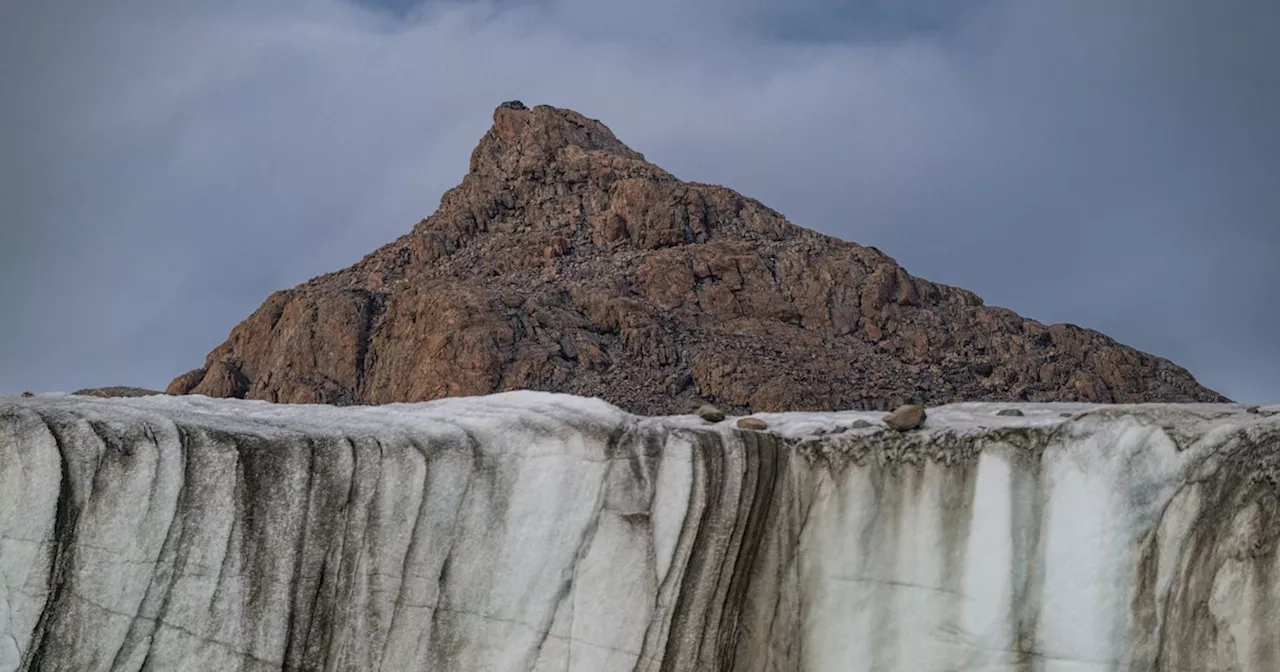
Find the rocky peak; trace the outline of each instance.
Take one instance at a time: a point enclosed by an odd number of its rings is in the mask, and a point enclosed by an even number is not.
[[[1175,365],[1074,325],[1044,325],[983,303],[974,293],[914,277],[882,252],[796,226],[774,210],[724,187],[680,181],[625,145],[603,124],[573,111],[510,101],[495,109],[493,124],[473,152],[470,171],[412,231],[351,267],[274,294],[195,370],[175,379],[168,391],[288,402],[385,403],[528,388],[601,397],[632,411],[655,414],[687,412],[708,401],[728,411],[887,409],[909,402],[929,404],[958,400],[1135,402],[1223,400]]]
[[[511,179],[538,174],[549,165],[558,162],[561,153],[572,148],[582,151],[609,154],[631,160],[643,162],[645,157],[626,146],[602,123],[573,111],[540,105],[530,109],[519,101],[509,101],[500,105],[493,113],[494,124],[483,137],[471,157],[470,174],[501,179]]]

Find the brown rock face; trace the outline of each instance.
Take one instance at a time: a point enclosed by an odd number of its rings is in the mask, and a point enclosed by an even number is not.
[[[893,408],[907,402],[938,404],[954,400],[1136,402],[1224,401],[1175,365],[1074,325],[1043,325],[984,303],[972,292],[915,278],[879,251],[798,227],[762,204],[722,187],[680,181],[620,142],[605,125],[571,111],[544,106],[529,109],[513,101],[496,109],[492,126],[472,154],[469,174],[443,197],[438,211],[408,233],[349,268],[274,294],[207,357],[204,367],[175,378],[167,391],[296,403],[381,404],[526,388],[597,396],[640,413],[684,414],[708,401],[732,412]]]

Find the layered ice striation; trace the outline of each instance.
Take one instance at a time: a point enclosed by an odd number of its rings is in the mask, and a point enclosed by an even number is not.
[[[701,672],[1224,670],[1280,671],[1280,407],[1246,410],[1236,406],[1020,406],[1023,417],[996,415],[1003,405],[964,404],[932,409],[924,429],[901,434],[884,428],[875,413],[765,414],[771,430],[754,433],[689,417],[639,418],[596,400],[528,392],[407,405],[335,408],[185,397],[102,399],[58,396],[0,400],[0,670],[386,671]]]

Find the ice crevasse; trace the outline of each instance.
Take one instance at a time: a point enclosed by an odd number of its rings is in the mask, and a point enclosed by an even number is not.
[[[0,672],[61,670],[691,672],[1226,670],[1280,671],[1280,406],[1247,409],[1232,405],[1020,405],[1021,418],[996,414],[1009,405],[963,404],[934,408],[922,430],[894,433],[868,413],[762,414],[767,432],[685,416],[643,419],[596,400],[541,393],[518,392],[408,405],[334,408],[187,397],[100,399],[57,395],[0,399]]]

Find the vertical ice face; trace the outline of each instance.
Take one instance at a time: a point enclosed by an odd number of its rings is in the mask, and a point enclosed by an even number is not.
[[[432,670],[845,672],[849,670],[1280,670],[1280,412],[1247,413],[1227,406],[1153,406],[1096,408],[1024,407],[1025,417],[999,417],[990,405],[962,405],[932,410],[926,429],[900,434],[877,427],[847,430],[860,413],[767,415],[770,432],[742,431],[688,417],[637,419],[599,401],[533,392],[409,405],[344,409],[194,398],[98,399],[64,397],[0,400],[0,670]]]

